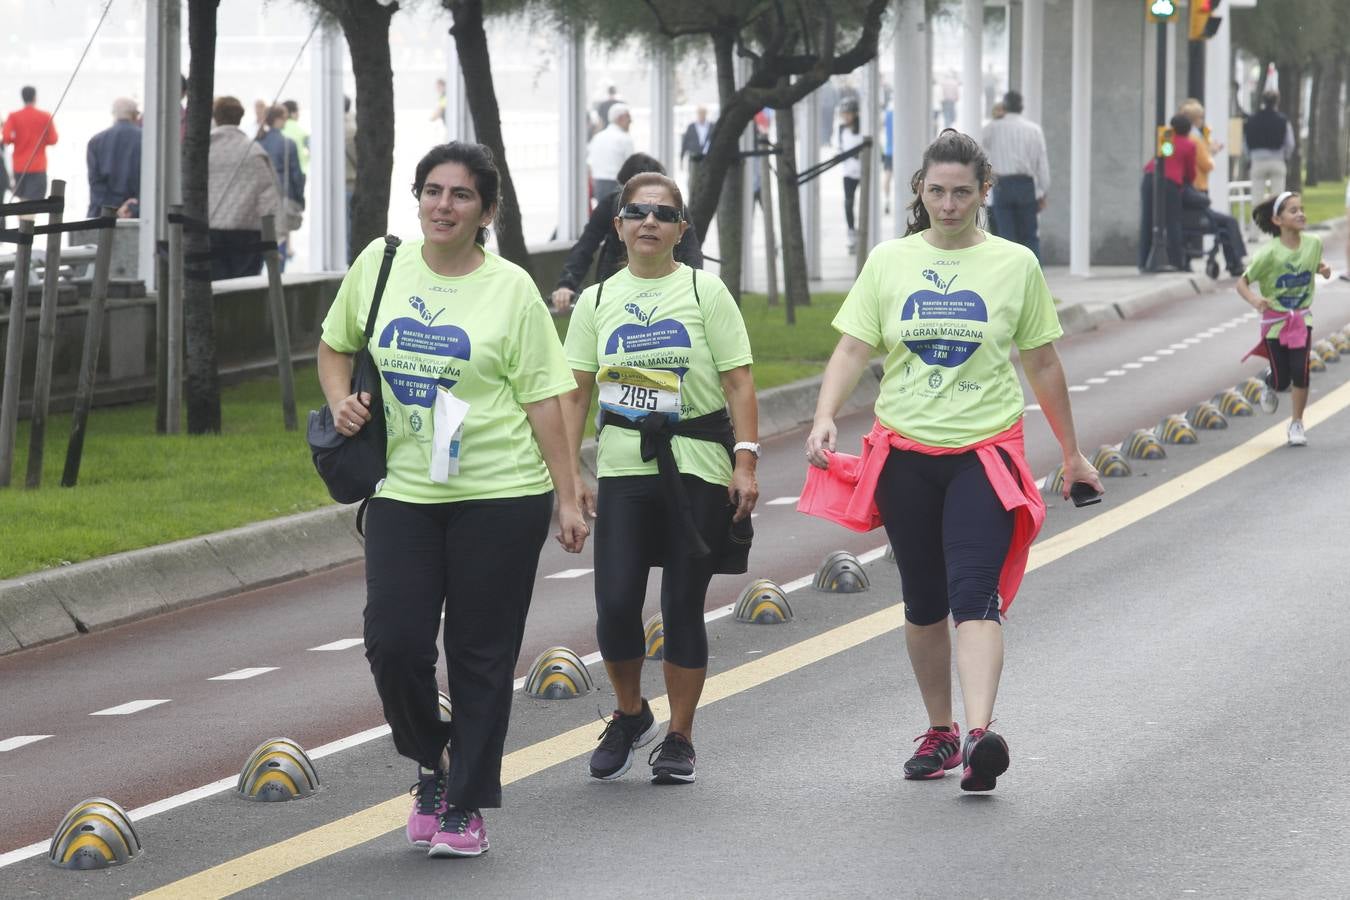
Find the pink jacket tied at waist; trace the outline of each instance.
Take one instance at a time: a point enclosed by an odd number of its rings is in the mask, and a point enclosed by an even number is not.
[[[1260,319],[1260,329],[1261,341],[1243,356],[1243,361],[1252,356],[1270,358],[1265,342],[1268,329],[1280,321],[1284,323],[1277,338],[1279,345],[1295,350],[1305,348],[1308,342],[1308,328],[1305,321],[1305,310],[1299,309],[1287,311],[1266,310]]]
[[[855,531],[871,531],[882,524],[882,518],[874,500],[880,475],[891,448],[935,455],[949,455],[974,451],[1004,508],[1014,513],[1013,535],[999,578],[1000,612],[1006,612],[1016,594],[1025,573],[1030,548],[1041,528],[1047,511],[1025,457],[1021,419],[1005,431],[969,446],[950,448],[933,447],[915,442],[876,422],[870,433],[864,437],[861,457],[842,453],[831,454],[828,469],[809,466],[805,486],[796,508],[801,512],[829,520]],[[1003,450],[1014,465],[1011,472],[998,451]]]

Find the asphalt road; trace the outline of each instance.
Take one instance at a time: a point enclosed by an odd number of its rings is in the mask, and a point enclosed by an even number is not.
[[[1347,414],[1313,429],[1307,451],[1276,451],[1174,507],[1031,574],[1009,626],[1009,674],[1000,706],[1018,769],[991,799],[957,803],[956,784],[908,786],[894,774],[922,723],[898,635],[877,638],[716,704],[700,715],[700,784],[686,793],[654,792],[632,774],[612,791],[585,784],[578,759],[509,787],[507,809],[489,817],[495,850],[477,865],[429,869],[387,835],[257,889],[260,894],[287,896],[340,892],[357,897],[455,884],[500,897],[541,890],[570,895],[612,889],[616,860],[668,859],[686,891],[709,894],[888,893],[1038,896],[1215,893],[1214,885],[1293,884],[1264,878],[1272,871],[1312,878],[1346,823],[1335,811],[1335,722],[1327,722],[1346,632],[1325,608],[1344,575],[1334,544],[1345,531]],[[283,733],[312,748],[382,724],[360,647],[317,649],[359,635],[362,570],[350,567],[86,637],[0,659],[5,711],[0,743],[22,735],[50,737],[0,752],[0,853],[45,839],[74,801],[104,793],[130,809],[232,775],[260,739]],[[1236,363],[1256,333],[1234,293],[1201,296],[1061,343],[1083,445],[1090,449],[1194,404],[1259,368]],[[324,758],[320,765],[328,787],[312,801],[265,809],[221,795],[142,821],[148,856],[129,867],[90,877],[48,871],[36,860],[0,870],[0,884],[56,896],[85,877],[111,894],[135,893],[393,796],[412,779],[382,738]],[[801,488],[801,433],[766,443],[753,573],[785,582],[807,575],[830,549],[869,550],[882,541],[800,517],[787,502]],[[798,620],[781,630],[713,623],[716,672],[887,606],[898,596],[893,572],[879,561],[872,592],[844,599],[794,592]],[[593,651],[590,576],[550,577],[590,563],[551,547],[543,558],[521,669],[542,649],[561,642],[584,654]],[[1053,501],[1049,533],[1083,523],[1239,444],[1288,412],[1243,421],[1108,484],[1109,500],[1089,515]],[[593,718],[601,697],[549,705],[520,698],[510,746],[522,748]],[[1035,410],[1028,415],[1028,449],[1037,473],[1049,472],[1059,454]],[[1350,322],[1350,290],[1319,290],[1319,328]],[[749,576],[716,581],[708,609],[731,603]],[[1315,379],[1314,401],[1348,379],[1344,364]],[[90,714],[148,699],[166,701],[123,716]],[[870,423],[861,415],[844,422],[850,445]]]

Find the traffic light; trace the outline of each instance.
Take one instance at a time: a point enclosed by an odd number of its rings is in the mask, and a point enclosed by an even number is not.
[[[1178,12],[1178,5],[1177,0],[1146,0],[1147,19],[1152,22],[1168,22],[1175,18]]]
[[[1221,24],[1222,19],[1214,15],[1223,0],[1191,0],[1189,22],[1189,41],[1200,41],[1208,39],[1214,36]]]
[[[1175,147],[1174,140],[1175,136],[1174,129],[1169,126],[1157,126],[1156,149],[1155,156],[1165,158],[1171,157],[1175,151]]]

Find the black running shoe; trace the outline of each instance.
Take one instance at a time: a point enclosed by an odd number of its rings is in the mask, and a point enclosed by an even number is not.
[[[963,748],[964,766],[961,788],[966,791],[989,791],[995,788],[998,776],[1006,772],[1009,765],[1009,752],[1007,742],[999,735],[991,731],[976,728],[967,735]]]
[[[653,784],[687,784],[695,782],[695,752],[692,744],[684,735],[677,732],[670,732],[662,742],[649,754],[649,763],[652,767],[652,776],[651,780]]]
[[[650,709],[647,700],[643,697],[641,713],[627,716],[616,709],[599,738],[599,745],[591,756],[589,766],[590,777],[604,781],[616,780],[628,771],[633,761],[635,748],[644,747],[654,739],[658,731],[658,726]]]
[[[903,766],[904,778],[910,780],[925,780],[942,778],[948,770],[960,765],[962,761],[959,726],[954,723],[949,730],[931,728],[914,740],[921,742],[915,753]]]

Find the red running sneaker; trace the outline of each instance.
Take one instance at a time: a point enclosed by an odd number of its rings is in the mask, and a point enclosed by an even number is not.
[[[1006,772],[1009,765],[1009,754],[1007,742],[998,734],[988,730],[975,728],[967,735],[963,749],[964,766],[961,787],[964,791],[988,791],[995,788],[998,776]]]
[[[932,728],[913,740],[921,742],[915,754],[904,764],[904,778],[908,780],[922,780],[943,778],[946,770],[951,769],[961,764],[962,760],[959,726],[954,722],[949,730]]]

